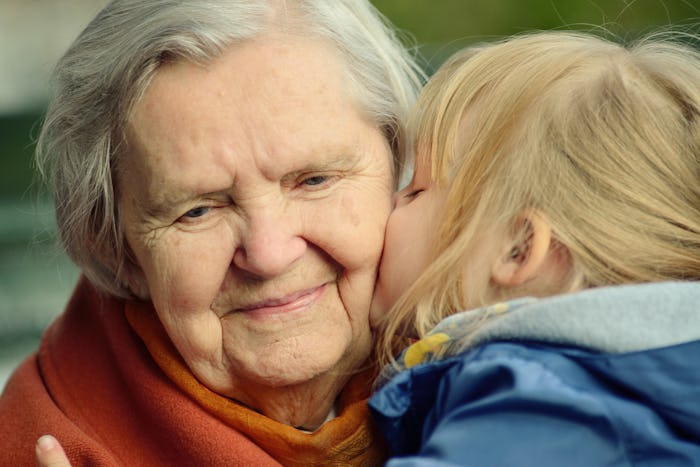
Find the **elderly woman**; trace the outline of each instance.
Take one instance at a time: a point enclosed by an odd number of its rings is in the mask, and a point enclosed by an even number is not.
[[[39,350],[17,369],[0,400],[0,437],[7,464],[24,465],[34,462],[33,443],[48,431],[61,441],[73,465],[167,465],[370,464],[379,462],[383,455],[368,424],[365,401],[372,378],[367,360],[371,345],[368,312],[396,173],[402,158],[402,122],[420,84],[420,72],[367,0],[116,0],[109,4],[78,38],[57,66],[54,93],[39,141],[39,162],[50,170],[54,186],[58,227],[67,252],[84,273],[64,314],[46,331]]]

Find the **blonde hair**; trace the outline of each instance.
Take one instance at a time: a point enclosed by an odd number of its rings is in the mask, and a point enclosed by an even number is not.
[[[466,296],[470,303],[483,302],[487,297],[471,296],[468,284],[463,284],[461,270],[479,248],[479,241],[493,232],[511,228],[524,209],[536,209],[551,223],[554,240],[568,251],[573,271],[561,292],[587,287],[666,280],[695,280],[700,276],[700,53],[681,41],[691,37],[668,34],[650,36],[628,46],[583,33],[550,32],[529,34],[459,52],[444,64],[424,89],[409,127],[417,153],[429,156],[433,182],[448,189],[440,224],[435,228],[434,261],[401,297],[381,327],[378,343],[379,355],[391,361],[391,339],[404,332],[422,337],[444,317],[464,308]],[[469,117],[468,140],[464,134],[466,113]]]

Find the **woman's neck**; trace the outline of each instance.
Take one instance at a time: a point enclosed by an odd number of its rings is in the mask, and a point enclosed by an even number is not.
[[[249,384],[241,394],[233,398],[250,408],[278,422],[306,431],[315,431],[325,422],[334,411],[338,397],[352,375],[349,373],[344,377],[335,373],[323,375],[298,385],[279,387],[267,387],[260,385]]]

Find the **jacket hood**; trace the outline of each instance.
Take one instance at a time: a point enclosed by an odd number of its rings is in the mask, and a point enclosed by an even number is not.
[[[700,339],[700,282],[663,282],[655,283],[598,288],[540,299],[527,298],[514,301],[507,312],[481,326],[470,340],[472,344],[504,339],[533,340],[580,347],[601,352],[616,353],[634,352],[670,346]],[[473,313],[468,311],[448,318],[435,329],[448,325],[451,319],[459,320],[469,315],[469,321],[481,319],[493,306]]]

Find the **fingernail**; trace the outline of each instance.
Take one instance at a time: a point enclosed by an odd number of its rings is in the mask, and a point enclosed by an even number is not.
[[[57,441],[53,436],[49,435],[43,435],[37,440],[36,447],[37,450],[42,452],[50,450],[57,446]]]

